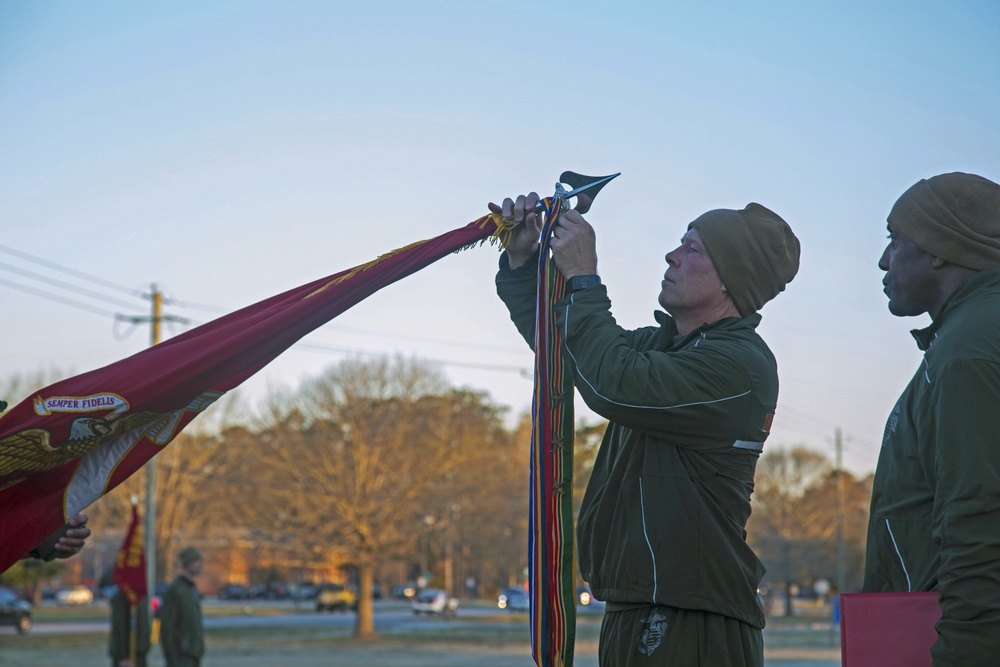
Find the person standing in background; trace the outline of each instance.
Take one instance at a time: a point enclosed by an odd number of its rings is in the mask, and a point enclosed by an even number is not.
[[[199,592],[194,579],[203,571],[203,555],[196,547],[187,547],[180,552],[179,557],[180,571],[163,595],[160,611],[160,640],[167,667],[198,667],[204,652],[204,633]]]

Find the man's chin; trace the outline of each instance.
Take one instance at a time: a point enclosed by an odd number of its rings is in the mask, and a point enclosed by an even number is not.
[[[913,317],[921,315],[926,311],[907,306],[893,301],[891,297],[887,305],[889,312],[896,317]]]

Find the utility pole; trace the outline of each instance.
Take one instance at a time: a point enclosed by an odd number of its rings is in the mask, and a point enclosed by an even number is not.
[[[147,574],[148,597],[147,602],[151,602],[155,594],[156,572],[156,542],[155,538],[156,492],[156,457],[146,461],[145,543]],[[161,323],[165,321],[186,322],[184,318],[163,315],[163,295],[154,282],[151,286],[151,293],[142,296],[150,299],[152,304],[150,317],[117,315],[117,319],[136,324],[144,324],[148,322],[151,326],[150,347],[154,346],[161,341]]]
[[[156,459],[154,455],[146,464],[146,530],[147,588],[148,594],[147,603],[151,601],[155,595],[156,571],[155,515],[156,505]],[[161,325],[163,298],[155,283],[151,287],[150,297],[152,305],[152,309],[150,321],[151,326],[150,347],[154,346],[161,341]]]
[[[846,565],[844,535],[845,498],[844,473],[842,466],[842,453],[843,445],[841,428],[837,427],[835,431],[834,443],[835,449],[837,496],[837,588],[838,594],[844,594],[846,585]]]

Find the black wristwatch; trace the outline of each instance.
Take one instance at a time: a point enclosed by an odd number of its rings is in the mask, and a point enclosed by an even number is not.
[[[601,280],[599,276],[595,274],[591,274],[589,275],[579,275],[571,277],[567,282],[568,287],[570,292],[573,292],[601,284]]]

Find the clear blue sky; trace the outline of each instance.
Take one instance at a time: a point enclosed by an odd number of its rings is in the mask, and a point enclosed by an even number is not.
[[[534,2],[241,2],[8,2],[0,4],[0,244],[128,288],[121,293],[0,251],[0,293],[4,306],[0,371],[6,376],[46,370],[79,373],[137,352],[148,344],[148,331],[114,324],[113,312],[148,313],[148,303],[127,293],[157,283],[176,301],[166,312],[205,321],[217,314],[191,304],[233,309],[466,223],[485,212],[485,202],[532,189],[548,195],[562,170],[624,174],[602,193],[589,217],[597,229],[600,265],[619,323],[632,327],[651,324],[664,258],[689,221],[705,210],[759,201],[787,218],[804,245],[800,274],[781,297],[764,308],[762,331],[778,358],[782,386],[771,446],[803,443],[831,454],[834,427],[845,430],[845,463],[858,473],[873,469],[885,417],[921,358],[906,331],[928,320],[892,318],[886,309],[876,262],[884,243],[886,214],[897,197],[919,178],[960,169],[1000,180],[1000,7],[996,2],[538,3]],[[530,404],[530,360],[493,292],[496,250],[486,247],[456,255],[374,296],[306,339],[328,349],[294,348],[244,386],[252,402],[350,355],[396,352],[435,360],[453,383],[481,388],[519,412]],[[33,280],[26,269],[122,299],[114,304]],[[62,295],[83,308],[28,293],[10,284]]]

